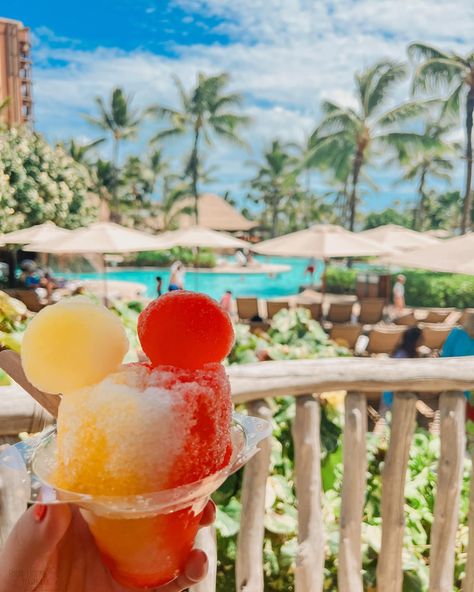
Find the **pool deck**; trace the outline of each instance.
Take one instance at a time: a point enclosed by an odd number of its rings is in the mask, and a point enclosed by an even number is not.
[[[228,264],[230,265],[218,265],[212,268],[200,268],[189,266],[185,267],[186,272],[193,272],[215,274],[255,275],[256,274],[260,274],[275,275],[287,272],[291,270],[291,266],[283,264],[268,264],[254,265],[246,267]],[[135,271],[138,269],[148,271],[165,271],[169,270],[169,267],[160,267],[146,266],[138,268],[136,267],[108,267],[107,272],[122,271]]]

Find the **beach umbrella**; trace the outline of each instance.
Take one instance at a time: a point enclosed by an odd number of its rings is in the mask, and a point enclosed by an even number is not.
[[[334,258],[370,256],[377,256],[394,252],[391,248],[385,247],[357,233],[351,232],[337,225],[319,224],[306,229],[288,234],[259,243],[251,248],[256,252],[264,255],[298,257],[312,258],[324,260]]]
[[[390,263],[400,267],[415,268],[441,272],[465,274],[474,275],[474,233],[473,233],[445,240],[436,245],[415,250],[409,253],[402,253],[390,255],[387,259]]]
[[[8,244],[25,245],[29,243],[33,243],[65,238],[71,231],[57,226],[52,222],[49,221],[42,224],[12,232],[0,236],[0,244]]]
[[[228,233],[216,231],[200,226],[192,226],[187,228],[173,231],[166,232],[157,237],[160,249],[170,249],[174,247],[203,248],[207,248],[215,250],[234,249],[253,249],[253,245],[243,240],[234,237]]]
[[[323,260],[325,265],[322,280],[324,292],[327,264],[328,260],[332,258],[378,256],[393,253],[393,249],[381,245],[363,236],[359,233],[350,232],[340,226],[328,224],[317,224],[306,229],[288,234],[259,243],[251,248],[256,252],[264,255],[277,256],[314,258]]]
[[[440,240],[438,238],[400,226],[392,224],[388,224],[361,232],[359,235],[374,241],[383,246],[398,251],[408,251],[428,246],[439,244]]]
[[[35,242],[24,248],[29,251],[62,254],[98,254],[102,255],[104,279],[104,291],[106,295],[106,265],[105,254],[135,252],[157,250],[161,248],[156,237],[151,235],[110,222],[96,222],[87,227],[72,231],[65,237],[42,242]]]

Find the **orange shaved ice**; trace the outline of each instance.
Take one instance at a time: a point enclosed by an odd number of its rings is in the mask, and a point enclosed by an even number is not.
[[[148,493],[192,482],[214,473],[228,463],[231,450],[230,432],[231,414],[230,388],[224,368],[219,364],[209,364],[198,370],[188,370],[167,366],[152,368],[146,365],[132,364],[123,366],[98,384],[69,393],[61,402],[58,419],[57,468],[53,480],[56,486],[73,491],[99,495],[127,495]]]

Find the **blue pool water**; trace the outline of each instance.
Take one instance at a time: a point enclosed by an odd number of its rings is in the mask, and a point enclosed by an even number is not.
[[[265,273],[242,275],[234,274],[187,271],[185,281],[185,288],[192,290],[197,290],[208,294],[217,299],[227,290],[232,290],[234,296],[256,296],[262,298],[269,298],[289,295],[297,293],[301,285],[309,282],[307,277],[305,281],[304,272],[308,262],[304,259],[282,258],[259,258],[263,262],[282,264],[291,266],[290,270],[282,273],[275,277],[270,277]],[[107,273],[107,277],[112,280],[136,282],[146,285],[148,297],[155,296],[156,285],[155,278],[159,274],[163,279],[163,289],[167,289],[169,274],[168,269],[146,269],[137,268],[122,270],[118,269]],[[84,273],[82,274],[67,274],[67,278],[88,279],[101,279],[101,275],[97,273]],[[320,274],[323,266],[319,266],[315,275],[315,280]]]

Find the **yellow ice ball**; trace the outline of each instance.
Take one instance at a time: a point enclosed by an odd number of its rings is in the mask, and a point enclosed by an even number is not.
[[[65,299],[54,305],[48,306],[38,313],[30,323],[23,338],[21,350],[22,365],[28,379],[36,388],[49,393],[67,393],[99,382],[109,374],[117,370],[128,350],[128,341],[123,327],[119,318],[104,306],[98,305],[83,297]]]

